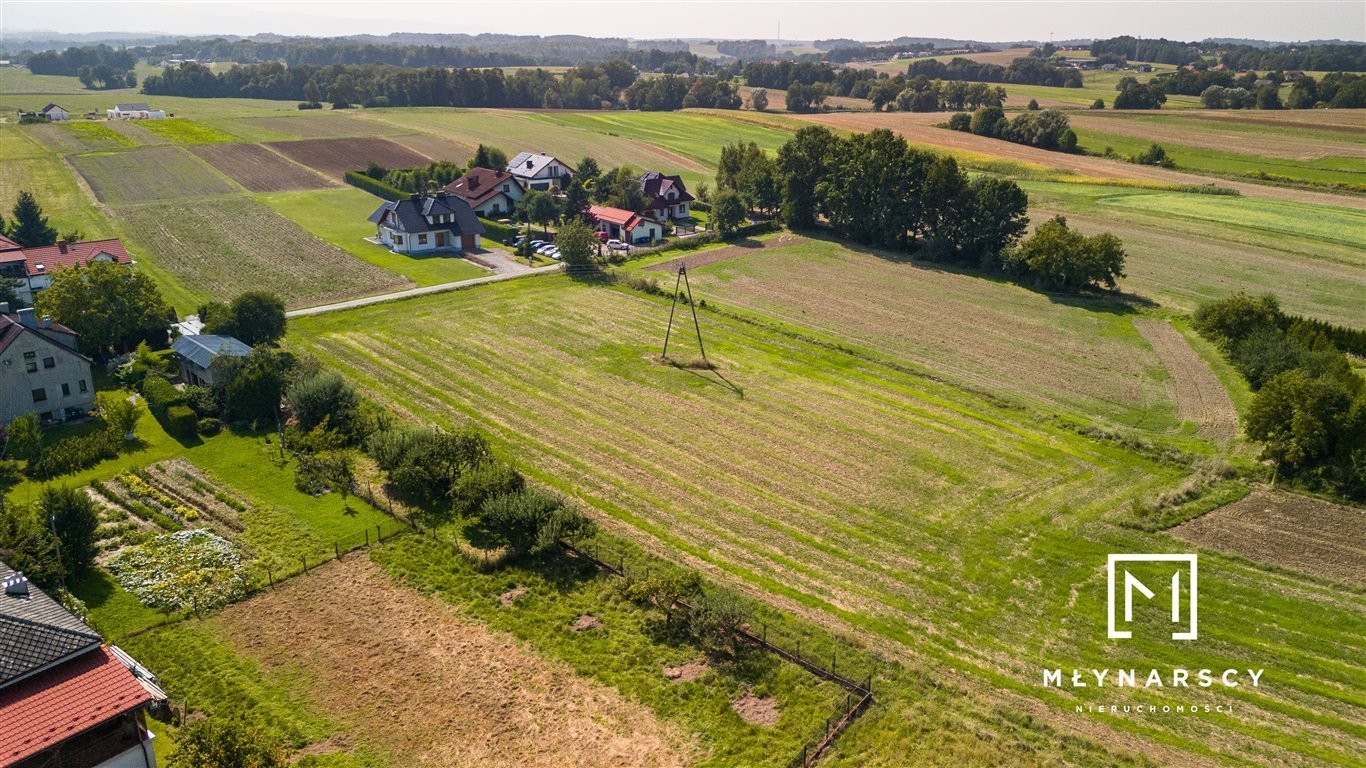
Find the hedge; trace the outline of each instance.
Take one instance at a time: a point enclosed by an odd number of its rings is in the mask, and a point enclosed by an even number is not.
[[[519,229],[517,226],[511,226],[489,220],[481,217],[479,220],[485,229],[485,237],[494,239],[497,242],[506,244],[518,233]]]
[[[1286,329],[1296,325],[1307,326],[1313,330],[1321,333],[1340,351],[1359,357],[1366,357],[1366,331],[1359,329],[1335,325],[1321,320],[1301,316],[1287,315],[1282,323]]]
[[[141,389],[142,394],[147,401],[148,407],[155,417],[161,418],[170,407],[183,404],[185,400],[184,394],[167,380],[158,376],[152,375],[143,380]]]
[[[354,171],[349,171],[344,174],[345,181],[349,184],[386,200],[395,201],[407,198],[409,194],[378,180],[374,179],[362,172]]]
[[[76,472],[117,456],[123,443],[123,437],[105,429],[94,433],[68,437],[44,447],[39,457],[29,462],[25,469],[27,476],[38,478],[50,478]]]
[[[164,425],[168,433],[175,437],[184,438],[192,438],[197,434],[198,418],[194,411],[186,405],[172,405],[165,411]]]

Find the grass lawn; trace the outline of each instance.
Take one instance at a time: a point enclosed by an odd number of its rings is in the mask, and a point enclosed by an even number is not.
[[[142,121],[139,125],[151,132],[176,144],[230,143],[238,141],[237,137],[206,125],[182,118],[171,118],[163,120],[152,120]]]
[[[402,275],[420,286],[439,284],[488,275],[488,271],[464,259],[448,255],[412,256],[395,253],[382,246],[368,242],[363,238],[375,235],[375,227],[366,220],[382,201],[366,192],[349,187],[344,189],[274,193],[257,195],[258,200],[319,238],[380,268]]]

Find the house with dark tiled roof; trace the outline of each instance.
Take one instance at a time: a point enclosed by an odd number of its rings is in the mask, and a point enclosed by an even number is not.
[[[100,635],[18,572],[0,562],[0,768],[42,768],[76,766],[83,768],[156,768],[151,734],[146,726],[145,709],[166,698],[153,677],[122,650],[104,644]]]
[[[72,330],[46,317],[38,317],[32,308],[11,312],[8,303],[0,302],[0,424],[7,424],[20,415],[36,413],[43,423],[55,423],[85,416],[95,405],[95,392],[90,359],[77,350],[78,337]]]
[[[516,177],[525,189],[546,190],[553,188],[567,189],[575,170],[555,157],[543,153],[521,152],[509,162],[506,171]]]
[[[88,265],[95,262],[105,262],[130,265],[135,263],[119,239],[68,242],[64,240],[50,246],[23,248],[7,238],[0,238],[0,279],[8,279],[20,301],[31,304],[36,294],[50,285],[53,272],[63,268]]]
[[[68,120],[70,116],[69,112],[60,106],[53,103],[49,103],[38,113],[50,121],[61,121]]]
[[[397,201],[386,201],[367,219],[376,225],[376,241],[399,253],[461,252],[479,249],[484,229],[471,206],[462,199],[442,189],[431,195],[414,194]]]
[[[513,212],[516,204],[523,196],[524,192],[518,180],[509,172],[476,167],[444,187],[447,192],[463,200],[481,217],[495,219],[507,217]]]
[[[183,335],[176,339],[171,347],[180,365],[181,379],[188,384],[213,387],[217,382],[213,362],[224,357],[244,357],[252,352],[252,347],[231,336],[199,334],[197,335]]]
[[[595,222],[595,228],[610,238],[634,245],[650,245],[663,238],[663,231],[660,222],[625,209],[599,206],[589,206],[589,214]]]
[[[653,170],[644,173],[639,179],[643,196],[646,201],[642,212],[647,216],[659,220],[689,218],[689,203],[695,199],[686,189],[681,177],[674,175],[665,175]]]

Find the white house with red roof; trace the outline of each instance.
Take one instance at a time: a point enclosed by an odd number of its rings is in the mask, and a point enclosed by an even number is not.
[[[663,227],[658,221],[625,209],[597,206],[589,206],[589,213],[596,223],[596,229],[611,238],[635,245],[650,245],[663,238]]]
[[[35,294],[50,285],[52,272],[63,268],[87,265],[94,262],[106,262],[132,265],[133,261],[121,242],[117,239],[72,242],[60,241],[55,245],[30,248],[22,247],[7,238],[0,237],[0,279],[11,279],[17,298],[31,305]]]
[[[524,192],[520,183],[510,172],[474,167],[468,173],[446,185],[444,189],[452,195],[465,201],[480,217],[494,219],[506,217],[513,213],[517,201],[522,199]]]
[[[54,766],[89,768],[155,768],[156,760],[144,712],[148,706],[167,698],[149,673],[119,649],[104,644],[96,632],[19,573],[0,562],[0,726],[0,768],[50,768]]]

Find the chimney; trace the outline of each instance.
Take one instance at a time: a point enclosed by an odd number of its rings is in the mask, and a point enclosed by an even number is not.
[[[19,322],[22,326],[30,328],[37,328],[35,313],[33,308],[25,308],[18,311]]]
[[[57,241],[57,245],[59,249],[59,253],[64,254],[68,253],[69,248],[68,245],[68,241],[64,239]]]
[[[534,163],[533,164],[533,160],[529,159],[526,162],[526,167],[528,168],[532,168]]]
[[[20,572],[16,572],[14,576],[8,578],[3,581],[5,596],[27,598],[30,596],[28,579]]]

